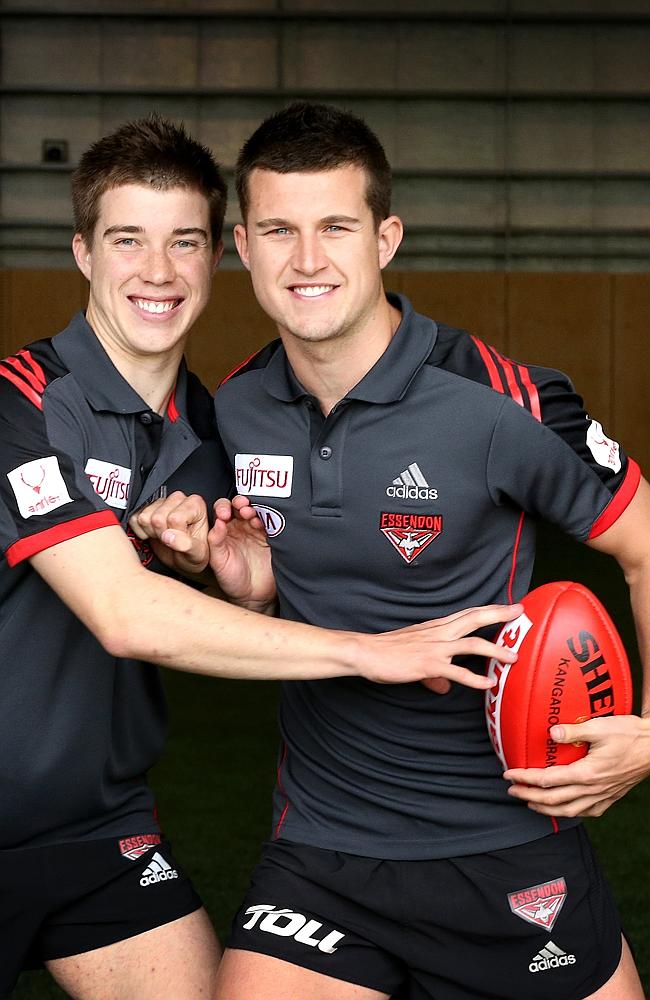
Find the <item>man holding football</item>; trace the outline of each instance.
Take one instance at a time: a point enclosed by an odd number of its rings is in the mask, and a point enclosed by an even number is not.
[[[481,625],[507,620],[510,608],[474,609],[451,620],[381,636],[322,629],[254,613],[264,589],[244,608],[233,607],[173,578],[170,567],[192,573],[193,562],[176,555],[163,566],[150,546],[128,535],[128,519],[140,506],[175,490],[194,491],[210,501],[230,489],[232,477],[216,432],[211,396],[185,368],[182,354],[192,325],[208,301],[212,274],[220,258],[226,187],[211,153],[171,122],[154,116],[119,128],[87,149],[73,178],[75,261],[90,285],[88,306],[56,337],[39,340],[0,362],[1,530],[4,558],[0,567],[2,667],[0,685],[3,719],[0,735],[0,996],[8,994],[22,968],[44,963],[60,985],[77,1000],[195,1000],[212,994],[220,948],[201,902],[161,831],[146,773],[163,751],[166,723],[163,691],[155,664],[217,676],[260,678],[363,676],[383,684],[429,677],[434,685],[452,678],[483,689],[489,683],[451,660],[458,654],[495,649],[490,642],[465,637]],[[228,570],[225,545],[221,581],[242,599],[242,585]]]
[[[216,393],[217,420],[240,495],[231,506],[222,500],[213,532],[183,532],[183,523],[205,524],[199,503],[175,500],[173,531],[167,527],[168,502],[144,513],[138,531],[191,551],[197,567],[210,560],[217,575],[236,557],[222,543],[229,519],[241,538],[259,514],[272,554],[280,613],[284,618],[347,629],[397,628],[474,605],[522,598],[529,587],[534,551],[534,518],[545,517],[579,540],[615,557],[627,575],[644,663],[650,663],[648,627],[650,600],[650,490],[634,462],[613,442],[593,444],[593,425],[567,378],[559,372],[509,361],[475,338],[417,314],[405,297],[384,294],[380,273],[398,251],[403,225],[390,211],[390,170],[380,143],[360,119],[330,107],[299,103],[266,120],[244,145],[237,166],[237,183],[243,222],[234,229],[237,246],[261,305],[276,322],[280,338],[233,372]],[[599,814],[650,772],[650,720],[629,716],[564,727],[551,734],[560,741],[587,740],[589,757],[560,769],[503,772],[488,740],[481,693],[457,684],[433,693],[417,683],[379,688],[356,678],[284,684],[279,720],[282,734],[273,830],[234,925],[218,978],[217,1000],[386,1000],[389,996],[419,1000],[641,1000],[643,991],[611,897],[577,816]],[[262,574],[246,584],[249,598],[261,592]],[[480,673],[484,664],[472,655],[462,663]]]

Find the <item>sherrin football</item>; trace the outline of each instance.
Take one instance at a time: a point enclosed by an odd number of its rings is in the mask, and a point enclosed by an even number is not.
[[[486,719],[492,744],[504,767],[543,767],[570,763],[586,755],[589,746],[585,743],[558,744],[550,738],[549,727],[559,723],[573,724],[604,716],[630,714],[632,706],[632,684],[628,660],[621,638],[604,607],[592,592],[580,584],[566,581],[546,584],[532,591],[522,599],[524,613],[503,627],[495,643],[518,651],[518,660],[513,664],[502,664],[493,658],[488,665],[488,675],[496,679],[496,684],[486,692]]]

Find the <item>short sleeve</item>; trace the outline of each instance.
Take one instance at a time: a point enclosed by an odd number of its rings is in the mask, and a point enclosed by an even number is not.
[[[542,420],[538,420],[526,410],[509,399],[505,399],[495,426],[488,461],[488,487],[496,503],[512,501],[531,514],[555,524],[580,541],[594,538],[614,523],[632,499],[640,480],[640,469],[584,410],[580,399],[565,376],[553,372],[557,378],[540,392]]]
[[[87,479],[82,469],[80,474],[69,454],[53,445],[48,438],[46,422],[42,410],[4,379],[0,379],[0,542],[8,563],[13,566],[51,546],[94,529],[119,523],[114,513],[90,490],[79,486]]]

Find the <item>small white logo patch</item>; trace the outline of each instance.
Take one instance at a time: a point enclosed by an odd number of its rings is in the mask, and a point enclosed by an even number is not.
[[[600,423],[592,419],[588,429],[586,440],[592,454],[596,462],[603,467],[610,468],[617,474],[621,468],[620,449],[619,444],[606,436]]]
[[[345,934],[335,930],[324,932],[323,924],[302,914],[286,908],[279,908],[269,904],[258,904],[248,908],[245,913],[250,919],[242,925],[244,930],[250,930],[258,926],[260,931],[283,937],[291,937],[298,942],[328,954],[332,954],[337,950],[337,946]]]
[[[57,457],[49,456],[26,463],[6,474],[16,498],[21,516],[25,518],[42,515],[72,501],[61,473]]]
[[[97,494],[110,506],[121,509],[127,509],[131,476],[131,470],[122,466],[91,458],[86,463],[85,470]]]
[[[284,529],[286,525],[286,521],[282,513],[274,508],[265,505],[257,504],[253,504],[254,509],[256,510],[268,537],[274,537],[280,534]]]
[[[236,454],[235,459],[236,491],[243,495],[251,495],[287,497],[291,496],[293,471],[293,457],[282,455],[270,455]]]

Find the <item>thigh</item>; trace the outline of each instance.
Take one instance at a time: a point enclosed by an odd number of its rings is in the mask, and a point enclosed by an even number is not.
[[[645,994],[642,987],[633,957],[627,942],[623,939],[621,961],[616,971],[609,981],[601,988],[589,996],[586,1000],[645,1000]]]
[[[34,951],[41,961],[50,961],[86,953],[144,933],[188,915],[201,907],[201,901],[187,875],[172,853],[170,844],[164,840],[151,846],[144,853],[124,854],[122,848],[125,841],[113,838],[77,845],[62,845],[58,852],[67,851],[65,865],[59,867],[58,877],[68,888],[67,898],[59,900],[57,908],[52,908],[38,935]]]
[[[47,970],[73,1000],[158,1000],[162,997],[172,997],[176,1000],[195,1000],[199,997],[212,998],[215,993],[219,948],[212,926],[204,910],[200,909],[188,915],[130,938],[78,955],[46,962]]]
[[[420,875],[412,890],[420,916],[413,921],[404,956],[410,969],[409,1000],[537,1000],[578,1000],[596,995],[617,973],[621,956],[621,927],[612,897],[583,829],[575,828],[525,845],[486,854],[453,859],[436,868],[436,884]],[[426,894],[440,902],[431,905]],[[601,1000],[611,1000],[605,992]]]
[[[226,954],[222,963],[218,996],[223,1000],[247,1000],[267,997],[275,999],[280,982],[284,991],[276,996],[319,998],[383,997],[392,995],[405,979],[406,968],[380,942],[380,937],[393,938],[401,932],[375,912],[368,898],[368,887],[381,891],[383,862],[284,842],[275,842],[265,846],[261,860],[255,869],[244,901],[233,921]],[[268,983],[267,993],[260,993],[260,983]]]
[[[389,1000],[389,994],[331,977],[271,956],[235,949],[226,949],[218,974],[215,1000],[279,1000],[295,1000],[299,997],[311,1000]]]

